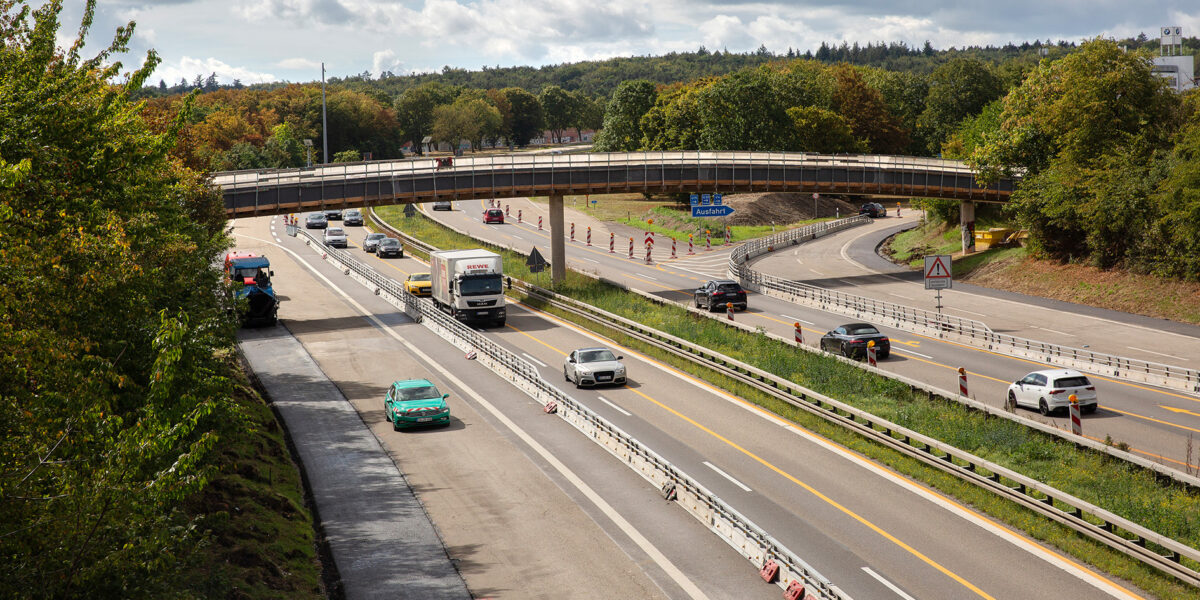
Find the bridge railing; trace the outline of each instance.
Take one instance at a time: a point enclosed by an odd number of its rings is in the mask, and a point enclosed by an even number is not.
[[[728,265],[730,271],[746,288],[793,302],[859,318],[873,318],[884,324],[915,333],[967,343],[999,353],[1026,358],[1040,362],[1200,394],[1200,370],[1117,356],[1094,351],[1038,341],[995,332],[982,322],[943,314],[827,289],[770,275],[753,270],[747,264],[750,259],[786,246],[805,242],[835,230],[866,223],[870,218],[860,215],[827,224],[810,225],[749,242],[737,248],[731,253]]]
[[[514,154],[453,157],[450,164],[435,158],[331,164],[308,168],[226,172],[213,175],[212,184],[222,189],[229,215],[266,214],[401,202],[422,202],[435,200],[582,193],[718,191],[725,193],[748,191],[807,191],[841,193],[885,193],[984,201],[1006,201],[1014,182],[1008,178],[985,187],[979,186],[971,168],[959,161],[901,156],[757,152],[638,152],[630,153]]]

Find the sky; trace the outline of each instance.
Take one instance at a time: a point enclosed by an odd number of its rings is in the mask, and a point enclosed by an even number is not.
[[[299,82],[319,81],[323,62],[328,78],[370,73],[373,78],[386,71],[399,75],[443,70],[445,66],[479,71],[482,67],[539,66],[626,56],[644,56],[699,49],[750,52],[763,46],[774,52],[815,50],[822,44],[900,42],[920,48],[927,39],[937,49],[1040,40],[1081,41],[1099,36],[1122,39],[1142,32],[1154,39],[1162,26],[1182,26],[1184,36],[1200,36],[1200,0],[1010,0],[1004,3],[988,0],[863,0],[851,3],[834,0],[737,0],[715,3],[684,0],[389,0],[98,0],[85,57],[109,44],[117,27],[136,22],[129,53],[117,58],[128,68],[140,66],[152,48],[162,59],[149,83],[165,80],[170,85],[215,73],[220,83]],[[86,3],[81,0],[64,0],[59,44],[70,47]]]

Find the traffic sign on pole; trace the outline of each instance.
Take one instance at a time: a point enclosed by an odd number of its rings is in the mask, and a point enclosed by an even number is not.
[[[952,264],[950,255],[927,255],[924,261],[924,277],[925,289],[947,289],[952,288]]]
[[[706,206],[692,207],[691,212],[691,217],[721,217],[733,214],[736,210],[732,207],[727,205],[721,205],[717,206]]]

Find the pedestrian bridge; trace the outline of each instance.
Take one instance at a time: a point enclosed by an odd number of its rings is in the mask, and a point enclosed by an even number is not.
[[[511,154],[445,158],[417,158],[403,160],[329,164],[311,168],[216,172],[211,183],[221,189],[228,218],[294,213],[314,210],[444,200],[621,193],[740,192],[793,192],[953,199],[965,202],[1007,202],[1015,185],[1013,179],[1003,179],[985,188],[978,185],[973,170],[960,161],[899,156],[756,152],[634,152],[624,153]]]

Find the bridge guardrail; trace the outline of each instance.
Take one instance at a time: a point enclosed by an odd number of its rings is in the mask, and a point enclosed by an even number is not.
[[[556,414],[612,454],[699,520],[759,569],[770,559],[779,566],[777,584],[785,589],[794,581],[800,582],[808,591],[806,596],[826,600],[852,600],[848,596],[793,552],[681,470],[610,422],[544,380],[532,364],[424,301],[404,292],[402,285],[358,260],[348,251],[328,247],[306,231],[300,230],[308,244],[320,249],[325,259],[421,324],[431,329],[463,351],[474,351],[478,360],[519,388],[544,406],[554,405]]]
[[[707,366],[831,422],[847,428],[969,482],[1007,498],[1192,585],[1200,585],[1200,572],[1182,562],[1183,557],[1200,564],[1200,551],[1115,514],[1007,468],[888,421],[711,350],[587,304],[522,281],[513,280],[522,290],[544,298],[557,306],[644,341],[687,360]],[[1034,429],[1153,471],[1157,476],[1200,489],[1200,479],[1138,457],[1115,448],[1038,423],[954,394],[860,364],[836,355],[836,359],[903,382],[932,395],[963,403],[983,412],[1027,425]],[[798,239],[852,226],[853,216],[842,223],[833,222],[794,236]],[[810,352],[824,352],[769,333],[770,337]],[[665,304],[676,304],[691,311],[690,307],[640,292],[643,297]],[[750,330],[745,324],[716,319],[727,326]],[[416,241],[379,220],[392,233]]]
[[[783,246],[810,240],[825,232],[811,225],[751,241],[733,250],[728,265],[731,274],[749,289],[796,303],[861,318],[872,317],[888,325],[908,331],[969,344],[999,353],[1026,358],[1049,364],[1200,394],[1200,370],[1123,357],[1066,346],[1042,342],[995,332],[982,322],[966,319],[827,289],[758,272],[748,266],[748,260]],[[867,217],[861,215],[841,220],[851,225],[862,224]]]

